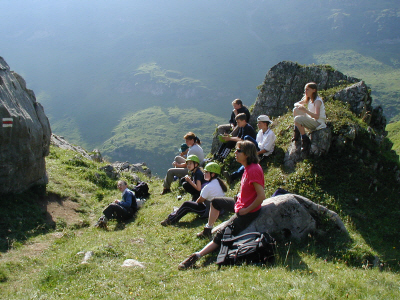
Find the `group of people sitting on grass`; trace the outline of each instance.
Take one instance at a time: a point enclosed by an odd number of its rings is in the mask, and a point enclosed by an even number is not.
[[[202,232],[198,233],[198,237],[212,238],[212,229],[215,222],[222,213],[235,213],[236,217],[231,220],[227,226],[231,227],[232,234],[236,235],[243,230],[258,216],[262,203],[265,198],[264,189],[264,173],[259,163],[273,153],[276,137],[273,131],[269,128],[272,122],[267,115],[259,115],[256,122],[259,129],[258,134],[248,122],[251,114],[239,99],[232,101],[233,109],[231,116],[230,124],[218,126],[218,131],[222,145],[214,156],[214,161],[209,162],[202,168],[204,161],[204,155],[200,140],[193,132],[188,132],[184,137],[187,148],[182,145],[180,155],[176,156],[164,179],[162,195],[171,192],[171,184],[178,177],[184,190],[191,195],[191,200],[185,202],[177,209],[171,213],[160,224],[164,226],[175,224],[188,213],[195,213],[202,217],[208,217],[208,221]],[[308,82],[305,87],[303,98],[294,105],[293,113],[294,119],[294,133],[292,141],[301,141],[301,151],[309,151],[311,143],[305,131],[306,128],[312,131],[326,127],[325,123],[326,119],[324,103],[317,93],[317,84]],[[127,188],[126,182],[118,181],[118,188],[122,193],[122,201],[116,200],[105,209],[97,224],[98,227],[106,227],[107,220],[113,217],[122,220],[133,216],[138,208],[131,203],[136,202],[134,193]],[[186,269],[193,266],[199,258],[215,250],[220,247],[223,232],[217,232],[214,238],[201,250],[191,255],[179,265],[179,269]],[[226,171],[222,172],[220,164],[228,155],[233,148],[235,149],[235,160],[241,165],[238,170],[230,174]],[[229,184],[238,179],[241,180],[238,194],[233,198],[224,196],[229,188],[221,178],[222,174]]]

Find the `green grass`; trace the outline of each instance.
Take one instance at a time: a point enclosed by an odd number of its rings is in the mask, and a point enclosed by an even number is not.
[[[399,156],[400,154],[400,121],[396,122],[390,123],[386,126],[386,130],[388,131],[388,138],[393,142],[393,146],[392,148]]]
[[[140,176],[149,183],[151,195],[134,220],[120,225],[111,220],[108,232],[87,225],[93,224],[110,200],[120,196],[116,188],[116,181],[108,178],[99,169],[103,164],[89,161],[72,152],[52,147],[46,162],[50,181],[45,192],[80,203],[79,213],[85,222],[73,225],[59,222],[53,227],[45,226],[43,215],[37,214],[32,196],[42,197],[41,191],[30,191],[23,195],[0,200],[3,209],[0,213],[2,224],[1,238],[11,242],[3,245],[0,261],[0,299],[246,299],[342,299],[396,299],[400,298],[399,223],[399,186],[393,177],[393,167],[398,165],[398,157],[384,147],[375,143],[363,123],[347,110],[344,104],[328,100],[326,106],[329,113],[329,123],[334,133],[340,133],[350,126],[358,126],[359,134],[355,141],[343,148],[332,148],[328,156],[308,159],[299,163],[294,173],[287,173],[282,166],[284,155],[291,133],[291,115],[287,114],[275,120],[274,130],[277,136],[276,154],[263,164],[266,182],[265,193],[270,196],[278,186],[300,194],[339,213],[350,234],[350,240],[340,235],[322,219],[318,228],[326,232],[324,236],[310,236],[301,243],[277,243],[275,263],[266,266],[250,265],[218,268],[214,265],[216,253],[200,259],[198,268],[178,272],[177,265],[191,253],[203,247],[207,242],[195,237],[206,221],[189,214],[176,226],[163,227],[159,224],[172,210],[173,206],[178,206],[183,202],[176,200],[181,191],[175,181],[171,193],[161,197],[162,180]],[[125,259],[135,259],[144,264],[145,268],[125,268],[121,266]],[[82,251],[93,251],[94,255],[86,264],[81,264],[83,258]],[[234,168],[232,153],[226,161],[226,168]],[[371,268],[376,255],[381,261],[381,267]],[[237,188],[238,182],[229,189],[228,195],[232,195]],[[123,173],[122,178],[132,183],[129,173]],[[369,168],[375,161],[378,165],[377,172]],[[189,200],[189,195],[184,195],[182,200]],[[17,200],[20,205],[16,206],[12,199]]]

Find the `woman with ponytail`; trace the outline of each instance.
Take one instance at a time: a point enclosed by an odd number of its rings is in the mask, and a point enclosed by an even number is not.
[[[317,83],[311,82],[305,85],[303,98],[298,102],[294,104],[293,114],[294,118],[294,135],[291,142],[301,140],[301,151],[307,153],[310,151],[311,142],[305,131],[306,128],[312,131],[324,128],[326,127],[325,120],[326,122],[326,116],[324,103],[322,99],[318,96],[317,87]]]
[[[208,182],[202,189],[199,197],[195,202],[191,201],[187,201],[182,204],[180,208],[169,215],[165,220],[160,223],[164,226],[175,224],[183,217],[188,213],[192,212],[197,214],[203,217],[208,217],[209,213],[210,204],[214,198],[219,197],[224,197],[227,190],[227,187],[223,181],[218,177],[221,173],[221,169],[219,165],[214,162],[210,162],[205,166],[204,171],[204,179]]]
[[[181,178],[188,175],[188,170],[185,158],[179,155],[175,157],[173,164],[172,162],[173,167],[168,170],[165,179],[164,177],[163,190],[161,195],[171,192],[170,187],[173,181],[175,176]],[[201,147],[201,142],[199,138],[192,132],[188,132],[184,137],[186,143],[189,149],[187,156],[193,155],[197,156],[201,165],[204,160],[204,153]]]

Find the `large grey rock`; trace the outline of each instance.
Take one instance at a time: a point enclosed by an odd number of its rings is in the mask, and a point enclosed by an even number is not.
[[[293,62],[283,61],[272,67],[268,72],[261,87],[252,112],[250,120],[250,124],[255,124],[258,115],[265,114],[271,117],[277,117],[282,115],[293,108],[294,103],[300,100],[304,93],[304,87],[307,82],[316,82],[320,90],[328,89],[348,82],[353,83],[361,81],[353,77],[349,77],[335,70],[328,66],[318,66],[314,65],[308,66],[302,66]]]
[[[37,102],[33,91],[26,88],[26,84],[23,78],[16,73],[12,71],[2,57],[0,57],[0,119],[2,123],[0,129],[0,194],[5,193],[18,193],[23,191],[34,185],[41,185],[47,183],[47,179],[45,165],[45,156],[49,154],[49,150],[51,131],[50,125],[43,108],[41,104]],[[4,118],[12,119],[12,127],[4,127]]]
[[[350,110],[365,121],[369,125],[376,130],[381,132],[385,130],[386,123],[386,119],[383,115],[383,109],[379,106],[375,108],[372,107],[372,98],[370,94],[370,89],[364,82],[363,80],[352,85],[337,92],[333,97],[333,99],[341,101],[350,105]]]
[[[300,241],[307,237],[309,233],[320,233],[318,230],[319,220],[326,219],[330,220],[334,226],[336,226],[340,232],[348,234],[346,228],[338,215],[325,207],[317,204],[306,198],[295,194],[286,194],[269,198],[264,201],[259,216],[243,231],[240,234],[251,232],[269,232],[276,240],[291,240]],[[227,221],[216,227],[212,232],[225,228]]]
[[[353,112],[360,117],[368,111],[371,111],[372,107],[372,99],[368,90],[368,88],[363,81],[360,81],[351,86],[343,89],[336,93],[333,97],[333,99],[338,100],[350,104],[350,108],[352,112]]]

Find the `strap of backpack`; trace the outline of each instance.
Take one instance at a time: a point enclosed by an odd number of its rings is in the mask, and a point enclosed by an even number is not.
[[[238,240],[244,239],[246,238],[251,239],[255,236],[257,237],[261,236],[261,233],[259,232],[249,232],[251,233],[246,233],[239,236],[232,237],[232,234],[230,238],[225,238],[225,233],[224,235],[224,239],[223,237],[222,242],[229,243],[234,242]]]
[[[225,228],[222,240],[221,241],[221,245],[219,255],[218,253],[216,264],[218,264],[220,266],[225,260],[228,254],[229,247],[228,246],[226,243],[224,243],[225,240],[229,240],[232,236],[232,231],[230,227],[229,226]]]

